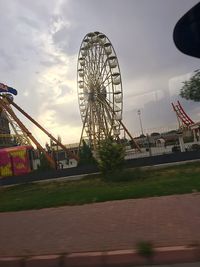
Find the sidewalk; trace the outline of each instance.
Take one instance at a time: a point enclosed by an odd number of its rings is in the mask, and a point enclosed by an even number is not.
[[[155,247],[189,246],[200,243],[200,193],[141,199],[116,201],[84,205],[80,206],[73,206],[29,211],[0,213],[0,257],[18,256],[67,254],[68,253],[81,252],[127,250],[134,249],[136,245],[139,241],[151,241]]]

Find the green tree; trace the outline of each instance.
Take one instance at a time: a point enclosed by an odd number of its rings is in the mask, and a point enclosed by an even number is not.
[[[82,145],[79,152],[79,165],[94,164],[96,163],[96,161],[93,156],[92,152],[88,144],[83,140],[82,141]]]
[[[51,165],[44,154],[42,153],[41,152],[39,157],[40,161],[40,164],[38,168],[38,170],[43,171],[50,170],[48,169],[53,169]]]
[[[187,81],[184,81],[183,84],[184,84],[180,91],[180,96],[188,100],[192,100],[197,102],[200,101],[200,70],[197,70],[193,76]]]
[[[106,174],[114,172],[117,172],[123,169],[124,164],[125,150],[124,146],[123,145],[118,143],[110,138],[103,140],[102,142],[99,149],[98,154],[99,158],[98,161],[99,167],[102,173]]]

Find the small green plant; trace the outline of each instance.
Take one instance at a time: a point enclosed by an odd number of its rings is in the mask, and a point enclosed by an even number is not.
[[[141,255],[141,256],[146,258],[148,263],[150,263],[155,252],[153,246],[151,242],[147,241],[142,241],[138,243],[137,246],[137,250],[139,255]]]
[[[108,139],[103,140],[98,151],[98,156],[99,158],[98,163],[100,170],[103,174],[106,174],[115,173],[122,170],[124,166],[124,164],[125,150],[124,145],[118,143],[111,138],[106,138]]]

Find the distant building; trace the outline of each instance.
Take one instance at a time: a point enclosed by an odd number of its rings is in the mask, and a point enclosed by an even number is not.
[[[50,151],[54,152],[53,153],[53,155],[60,169],[65,168],[76,167],[78,162],[77,161],[73,156],[69,157],[68,156],[66,152],[58,145],[51,141],[50,142]],[[79,143],[72,143],[74,144],[69,144],[65,145],[65,146],[69,152],[70,153],[75,154],[73,155],[78,155],[79,145]]]
[[[70,153],[77,155],[78,155],[79,145],[79,143],[71,143],[73,144],[68,144],[64,145]],[[63,149],[58,145],[50,140],[50,146],[51,150],[56,151],[63,151]]]

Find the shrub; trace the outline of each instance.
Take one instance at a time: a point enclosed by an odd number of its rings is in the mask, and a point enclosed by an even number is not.
[[[123,145],[118,143],[110,138],[103,140],[101,144],[100,145],[98,152],[98,164],[101,172],[104,174],[110,173],[114,173],[119,171],[123,169],[124,165],[125,149]]]
[[[137,248],[138,254],[148,259],[152,258],[152,257],[154,254],[154,249],[152,243],[147,241],[141,241],[143,242],[139,242],[137,245]]]
[[[82,145],[79,152],[79,160],[78,164],[79,166],[91,164],[96,164],[96,161],[88,144],[83,140],[82,141]]]
[[[38,169],[36,170],[41,171],[45,171],[52,170],[53,168],[49,162],[46,157],[42,152],[39,157],[40,161],[40,164],[38,165]]]

